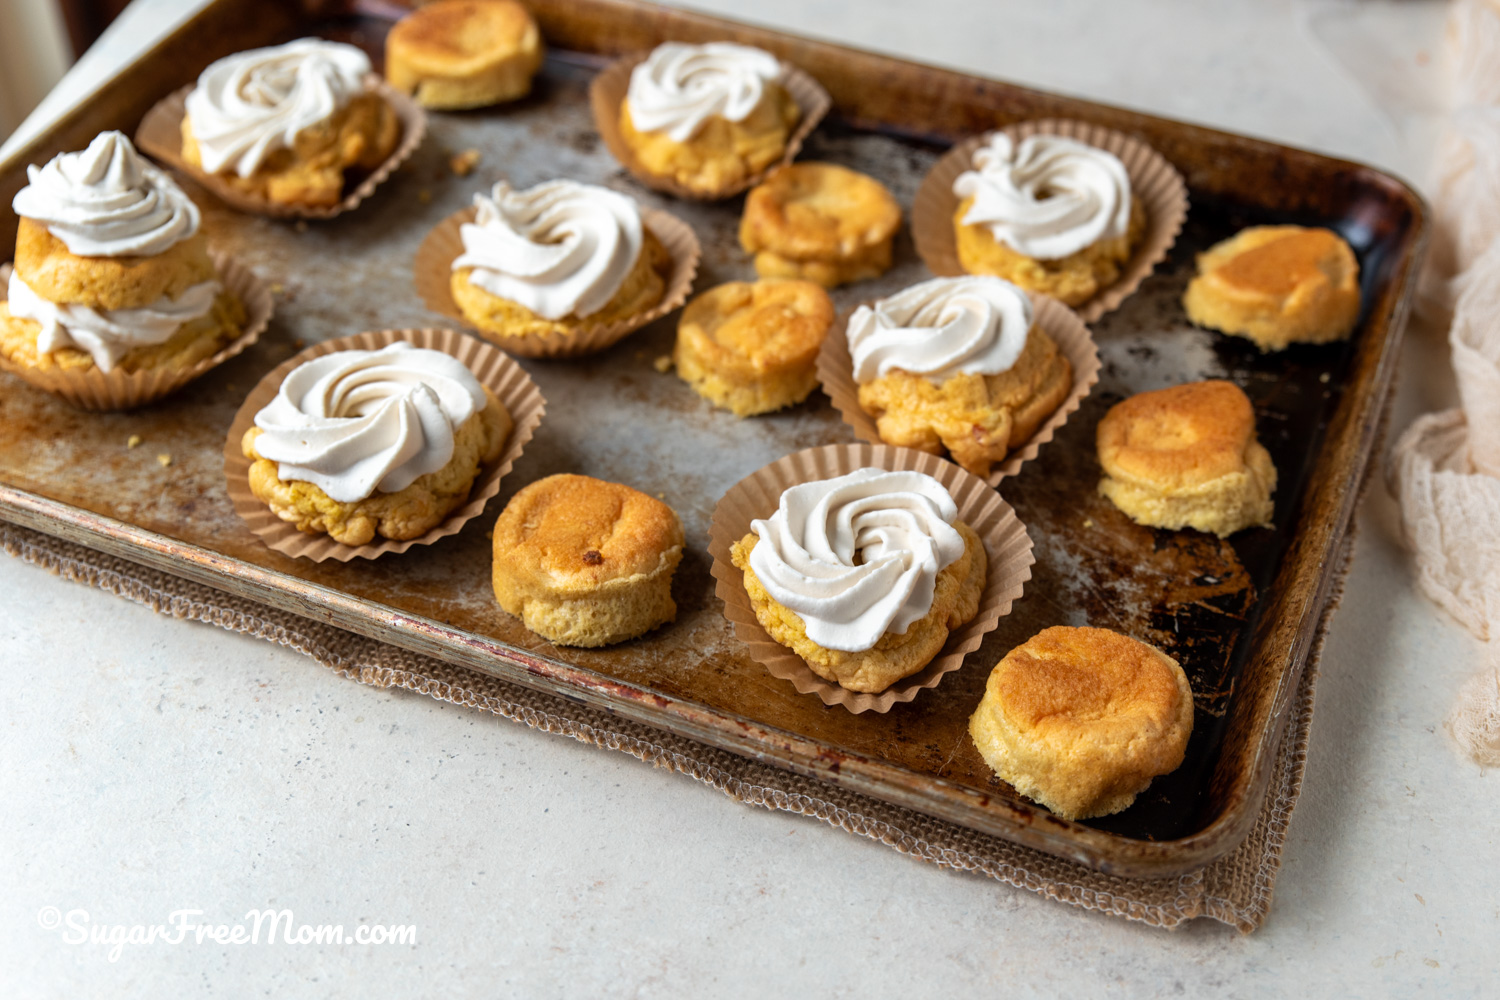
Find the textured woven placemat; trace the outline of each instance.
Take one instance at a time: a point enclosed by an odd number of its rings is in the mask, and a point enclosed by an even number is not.
[[[623,753],[694,778],[739,802],[809,816],[933,864],[977,873],[1068,904],[1171,929],[1195,917],[1208,917],[1248,932],[1259,926],[1268,912],[1290,816],[1300,791],[1313,706],[1317,663],[1338,591],[1327,604],[1276,761],[1266,801],[1246,841],[1230,855],[1202,869],[1176,878],[1148,881],[1112,876],[820,781],[801,776],[577,704],[423,656],[1,521],[0,544],[8,553],[74,581],[86,583],[172,616],[206,622],[293,648],[346,677],[376,687],[399,688],[499,715],[530,727]],[[1353,541],[1351,530],[1338,563],[1339,592]]]

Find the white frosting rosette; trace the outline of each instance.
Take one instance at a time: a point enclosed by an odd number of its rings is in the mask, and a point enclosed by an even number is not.
[[[934,278],[869,305],[860,305],[850,317],[846,332],[856,383],[864,384],[897,370],[925,376],[938,383],[959,374],[992,375],[1011,370],[1024,349],[1033,320],[1031,300],[1019,287],[996,276],[971,276],[956,278]]]
[[[784,72],[781,64],[772,54],[753,47],[720,42],[695,45],[668,41],[659,46],[632,71],[626,99],[632,123],[641,132],[660,132],[677,142],[686,142],[696,135],[714,115],[737,123],[749,115],[762,100],[767,82],[776,81]]]

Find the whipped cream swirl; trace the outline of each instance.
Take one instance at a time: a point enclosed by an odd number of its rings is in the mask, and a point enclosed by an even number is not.
[[[352,504],[377,492],[397,492],[421,476],[441,470],[452,459],[456,429],[487,404],[483,388],[469,369],[451,355],[398,342],[378,351],[346,350],[315,358],[295,368],[284,380],[275,399],[257,413],[254,424],[262,430],[253,447],[261,457],[278,463],[278,478],[311,482],[336,501]]]
[[[29,184],[14,197],[13,208],[17,215],[40,222],[74,254],[93,257],[154,256],[197,233],[200,223],[200,210],[169,176],[142,157],[126,136],[117,130],[100,133],[84,151],[57,155],[43,167],[28,166]]]
[[[360,49],[347,45],[307,37],[284,45],[246,51],[218,60],[204,70],[185,103],[204,169],[214,174],[230,167],[241,177],[251,176],[270,152],[292,147],[299,132],[325,120],[365,91],[365,77],[372,71],[369,59]]]
[[[864,384],[898,369],[927,377],[940,383],[958,374],[991,375],[1009,371],[1024,349],[1032,323],[1032,302],[1020,288],[998,277],[932,278],[870,305],[860,305],[850,317],[847,333],[855,381]]]
[[[639,208],[630,197],[600,187],[561,179],[518,191],[502,180],[495,185],[491,196],[475,195],[476,219],[459,229],[465,251],[452,262],[452,269],[471,268],[470,281],[491,294],[520,304],[549,321],[571,316],[586,317],[606,307],[635,265],[643,247],[644,233]]]
[[[710,43],[699,45],[669,42],[660,45],[632,71],[626,99],[633,126],[643,132],[663,132],[676,142],[686,142],[699,132],[712,115],[739,122],[749,115],[760,102],[767,82],[778,80],[783,68],[775,57],[761,49],[729,43]]]
[[[952,526],[958,512],[952,497],[935,478],[916,472],[863,468],[840,477],[796,485],[782,494],[777,512],[767,520],[754,520],[750,528],[760,537],[750,556],[750,566],[772,598],[800,615],[810,639],[825,648],[854,652],[871,649],[887,631],[902,634],[931,610],[937,574],[965,553],[965,538]]]
[[[58,304],[43,298],[12,272],[7,291],[9,312],[16,318],[33,320],[41,325],[36,347],[38,355],[45,355],[61,348],[74,347],[88,353],[101,371],[111,372],[127,352],[135,348],[160,344],[171,338],[184,324],[192,322],[209,313],[221,289],[217,280],[191,286],[175,299],[165,297],[145,307],[110,310],[100,310],[77,304]]]
[[[1052,135],[1033,135],[1015,145],[1007,135],[997,132],[974,154],[972,170],[964,172],[954,181],[953,192],[962,199],[974,197],[962,223],[987,227],[998,241],[1029,257],[1045,260],[1065,258],[1104,238],[1120,238],[1127,234],[1131,213],[1131,188],[1124,164],[1111,153],[1068,138]]]

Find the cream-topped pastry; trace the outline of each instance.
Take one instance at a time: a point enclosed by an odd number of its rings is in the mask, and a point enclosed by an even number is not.
[[[752,521],[751,530],[760,538],[748,561],[769,595],[801,617],[809,639],[826,648],[854,652],[871,649],[888,630],[900,633],[930,612],[938,573],[965,553],[964,537],[952,526],[958,511],[950,494],[938,481],[922,473],[866,468],[832,479],[800,484],[783,492],[777,511],[770,519]]]
[[[631,198],[598,186],[560,179],[519,191],[504,181],[497,182],[490,196],[475,195],[476,219],[460,228],[465,252],[453,261],[453,269],[472,268],[468,280],[493,295],[519,303],[538,315],[553,320],[572,315],[587,317],[602,310],[621,287],[640,254],[644,239],[639,208]]]
[[[954,182],[954,194],[973,201],[961,218],[964,224],[987,227],[994,237],[1025,256],[1046,260],[1058,259],[1080,251],[1102,239],[1126,236],[1131,216],[1130,180],[1122,162],[1110,152],[1064,137],[1046,134],[1029,136],[1016,145],[1005,133],[997,132],[974,154],[973,169],[960,175]]]
[[[442,469],[454,455],[455,430],[486,405],[484,388],[464,364],[448,354],[399,342],[377,351],[346,350],[316,358],[297,367],[284,379],[274,400],[255,415],[255,426],[262,431],[254,445],[260,457],[277,463],[280,479],[312,482],[335,500],[348,503],[361,500],[378,491],[390,493],[404,489],[419,477]]]
[[[354,46],[306,37],[283,45],[240,52],[216,61],[204,70],[186,101],[186,110],[204,169],[214,174],[227,169],[247,178],[260,168],[271,151],[293,148],[298,134],[326,120],[365,91],[365,77],[373,71],[368,57]]]
[[[1000,278],[976,276],[959,278],[935,278],[913,286],[887,298],[857,308],[848,322],[847,333],[855,381],[862,384],[900,369],[940,382],[958,374],[993,375],[1010,370],[1022,354],[1032,323],[1031,301],[1018,287]]]
[[[783,72],[780,62],[770,53],[748,46],[718,42],[699,45],[671,42],[661,44],[632,71],[627,96],[633,127],[643,132],[659,132],[682,144],[701,132],[710,118],[716,116],[732,122],[743,122],[761,102],[768,82],[777,80]]]
[[[157,255],[198,233],[201,221],[199,209],[171,178],[140,155],[126,136],[117,130],[100,133],[84,151],[59,154],[43,167],[28,166],[28,184],[12,200],[16,215],[40,222],[75,255],[101,257]]]

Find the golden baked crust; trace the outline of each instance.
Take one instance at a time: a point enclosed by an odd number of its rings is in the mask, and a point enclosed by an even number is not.
[[[1098,425],[1096,439],[1099,461],[1105,473],[1098,490],[1139,524],[1172,529],[1188,527],[1225,536],[1249,526],[1268,526],[1275,509],[1271,497],[1278,477],[1268,452],[1256,439],[1253,408],[1242,390],[1230,382],[1212,379],[1135,395],[1112,407]]]
[[[1184,293],[1183,306],[1193,323],[1250,339],[1264,351],[1280,350],[1295,342],[1322,343],[1347,338],[1357,321],[1360,305],[1359,266],[1350,245],[1331,230],[1293,226],[1249,227],[1198,256],[1198,273]]]
[[[795,651],[815,674],[852,691],[877,693],[926,667],[943,648],[950,633],[975,617],[988,573],[988,557],[977,532],[960,520],[953,524],[965,540],[965,553],[938,574],[931,608],[925,617],[911,624],[904,634],[888,632],[869,650],[857,652],[836,651],[818,645],[807,636],[804,623],[795,612],[776,601],[766,590],[750,566],[750,555],[759,540],[755,533],[748,534],[731,546],[731,560],[744,574],[745,585],[758,621],[773,639]]]
[[[277,516],[309,534],[326,534],[342,544],[357,546],[371,542],[377,536],[399,541],[423,536],[466,500],[482,466],[497,459],[515,424],[509,412],[486,386],[487,405],[455,430],[453,457],[443,468],[418,478],[402,490],[389,493],[377,492],[362,500],[350,503],[333,500],[322,489],[307,481],[279,479],[277,463],[261,458],[253,447],[262,430],[251,426],[242,439],[242,452],[252,462],[247,479],[254,496],[268,505]]]
[[[467,109],[518,99],[529,93],[532,78],[544,60],[544,49],[538,27],[526,8],[513,0],[436,0],[403,17],[387,34],[385,76],[392,86],[415,97],[422,106],[435,109]]]
[[[814,369],[818,351],[835,317],[832,301],[820,286],[812,282],[767,280],[758,282],[731,282],[710,289],[689,302],[680,317],[673,359],[678,375],[706,400],[741,417],[773,411],[803,401],[819,383]]]
[[[692,192],[709,197],[725,195],[783,157],[789,139],[802,115],[793,97],[779,83],[767,82],[759,104],[742,121],[734,122],[717,115],[709,117],[700,131],[686,142],[678,142],[663,132],[642,132],[635,128],[627,100],[620,103],[620,136],[633,153],[640,167],[653,176],[668,178]]]
[[[1133,198],[1129,225],[1125,236],[1100,240],[1069,256],[1054,260],[1041,260],[1023,255],[997,239],[987,227],[961,222],[973,201],[971,197],[960,202],[954,216],[957,251],[961,265],[967,273],[999,276],[1027,289],[1048,295],[1072,306],[1086,301],[1118,280],[1123,266],[1140,244],[1145,232],[1147,217],[1139,198]]]
[[[138,308],[168,297],[175,299],[193,285],[215,279],[216,272],[207,250],[207,241],[202,231],[153,256],[91,257],[75,255],[40,222],[22,217],[18,225],[15,264],[16,275],[43,299],[60,304],[76,304],[102,310]]]
[[[619,289],[603,309],[584,318],[569,316],[554,320],[545,319],[519,303],[496,296],[472,283],[469,278],[472,268],[454,270],[450,278],[450,289],[455,302],[464,316],[483,333],[497,340],[502,346],[507,338],[569,334],[583,327],[601,326],[633,317],[654,307],[661,301],[673,269],[673,261],[668,250],[650,230],[646,227],[641,251],[632,269]]]
[[[241,177],[230,168],[216,174],[218,181],[244,193],[285,205],[329,206],[338,204],[343,196],[346,169],[373,170],[386,160],[397,145],[401,132],[401,123],[393,108],[377,93],[368,93],[357,96],[327,119],[298,133],[291,148],[280,148],[269,153],[251,177]],[[201,169],[201,153],[188,116],[184,116],[181,126],[184,161]]]
[[[1049,335],[1033,325],[1021,355],[1011,370],[995,375],[960,374],[937,383],[924,376],[897,369],[858,387],[859,406],[876,419],[877,431],[884,442],[941,456],[945,448],[955,463],[983,479],[988,476],[992,465],[1002,462],[1010,451],[1030,440],[1040,425],[1067,399],[1073,384],[1073,367]]]
[[[872,178],[832,163],[806,162],[780,167],[748,194],[739,232],[742,249],[755,255],[756,272],[763,277],[803,278],[830,288],[844,283],[876,277],[890,267],[893,238],[901,223],[901,208],[887,188]]]
[[[1182,763],[1193,723],[1193,698],[1187,677],[1175,660],[1150,645],[1106,629],[1081,627],[1052,627],[1009,652],[990,673],[984,696],[969,722],[971,738],[990,767],[1019,792],[1071,820],[1109,815],[1127,808],[1154,777],[1171,772]]]
[[[667,504],[629,487],[580,475],[560,474],[537,481],[518,492],[498,518],[494,528],[492,584],[497,601],[504,610],[521,618],[527,628],[559,645],[596,647],[628,640],[675,619],[676,606],[671,596],[671,578],[681,559],[685,538],[680,520]]]
[[[183,325],[163,343],[133,348],[120,358],[113,370],[129,373],[158,369],[182,371],[213,355],[242,333],[247,316],[243,303],[227,289],[219,294],[207,315]],[[0,302],[0,355],[16,366],[44,370],[82,371],[96,367],[93,357],[86,351],[73,347],[64,347],[42,355],[37,354],[37,344],[42,325],[33,320],[18,318],[10,314],[8,303]]]

